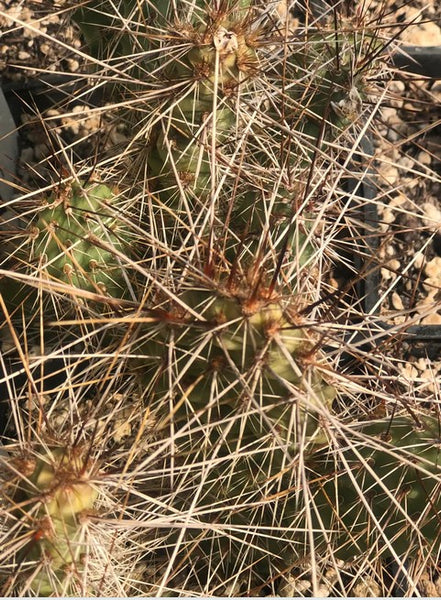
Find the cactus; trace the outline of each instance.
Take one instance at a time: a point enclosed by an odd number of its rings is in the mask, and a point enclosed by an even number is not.
[[[405,415],[360,424],[345,433],[344,443],[334,449],[325,449],[312,456],[310,465],[316,484],[311,488],[315,490],[314,501],[317,512],[314,516],[316,526],[329,530],[335,555],[346,560],[358,555],[406,560],[423,549],[428,554],[436,554],[440,543],[439,512],[441,508],[439,492],[441,471],[439,449],[440,430],[438,417],[428,415]]]
[[[346,544],[333,518],[347,526],[338,490],[349,490],[351,508],[360,496],[348,468],[327,460],[321,446],[329,440],[328,422],[338,422],[338,410],[346,412],[346,376],[336,372],[337,360],[323,345],[336,334],[327,321],[347,322],[346,308],[330,304],[337,294],[330,283],[337,225],[350,217],[340,199],[352,156],[359,151],[360,126],[371,70],[377,74],[378,37],[368,31],[359,36],[360,22],[317,26],[292,33],[278,21],[272,6],[263,11],[263,2],[207,1],[139,3],[134,1],[111,3],[94,0],[75,13],[99,68],[128,75],[121,85],[115,80],[111,92],[130,98],[121,115],[133,135],[126,149],[112,158],[112,175],[116,173],[136,210],[136,247],[130,249],[139,260],[136,279],[123,267],[130,261],[128,223],[135,218],[129,210],[118,220],[114,203],[116,192],[101,184],[72,184],[67,190],[69,213],[55,199],[37,211],[34,240],[13,250],[20,271],[36,276],[29,269],[36,261],[38,282],[43,278],[47,299],[55,292],[76,298],[123,301],[129,291],[132,303],[115,302],[126,311],[116,328],[117,349],[97,334],[104,365],[108,359],[122,377],[135,382],[155,421],[156,443],[141,462],[141,468],[128,469],[139,440],[123,451],[128,463],[115,462],[129,499],[121,513],[137,515],[130,526],[145,531],[137,540],[137,560],[161,564],[151,583],[156,595],[197,592],[221,596],[232,581],[241,594],[276,592],[278,580],[317,549],[325,557]],[[73,546],[84,548],[77,538],[80,509],[60,518],[49,506],[51,520],[64,525],[56,530],[59,562],[50,546],[37,545],[35,559],[48,554],[52,563],[37,582],[40,592],[54,593],[49,573],[61,580]],[[95,373],[84,370],[83,377],[115,389],[111,367]],[[89,511],[93,502],[91,487],[75,487],[75,499]],[[367,552],[370,540],[355,547],[350,552]],[[106,31],[102,37],[93,35],[94,21]],[[43,490],[38,474],[32,483],[41,497]],[[92,319],[86,335],[96,343]],[[330,481],[337,479],[337,495],[333,499]],[[41,467],[42,479],[56,476]],[[370,439],[376,432],[365,427],[363,434]],[[8,305],[22,310],[18,297]],[[151,247],[139,247],[144,234]],[[395,536],[395,530],[386,528],[384,536]]]
[[[156,482],[163,478],[161,458],[154,457],[160,439],[153,415],[134,392],[134,380],[119,374],[118,366],[110,367],[107,346],[103,355],[95,345],[90,353],[76,353],[59,341],[57,371],[62,363],[63,369],[51,383],[38,379],[40,357],[24,356],[32,376],[22,383],[14,376],[9,402],[18,419],[9,421],[0,452],[0,588],[3,596],[45,596],[108,597],[117,591],[121,597],[151,594],[153,582],[145,573],[145,513],[154,514],[158,489],[165,500],[168,492]],[[156,560],[159,569],[162,559],[159,555]],[[162,536],[152,529],[153,538]]]
[[[34,208],[37,217],[27,223],[22,215],[9,219],[4,229],[11,227],[11,223],[17,226],[13,240],[6,243],[10,253],[6,260],[13,261],[12,270],[27,277],[14,279],[4,286],[3,297],[12,312],[26,300],[30,310],[38,297],[23,283],[36,278],[35,287],[44,291],[69,292],[74,296],[80,296],[83,291],[86,298],[122,298],[126,295],[127,285],[120,256],[127,256],[129,249],[129,235],[127,227],[119,220],[115,204],[116,192],[106,185],[98,183],[79,183],[71,182],[59,188],[56,193],[42,200],[39,206]]]
[[[91,511],[97,496],[97,492],[91,480],[91,475],[86,452],[80,449],[54,445],[50,448],[41,448],[31,455],[4,461],[6,478],[3,484],[4,501],[16,507],[13,512],[16,523],[8,524],[15,529],[18,522],[22,529],[20,533],[22,547],[17,556],[17,563],[20,567],[20,576],[28,578],[28,588],[35,596],[49,596],[59,591],[64,595],[71,595],[75,589],[74,580],[82,580],[82,555],[87,555],[88,550],[81,524],[81,515]]]
[[[197,505],[204,514],[203,521],[208,529],[189,528],[183,541],[175,546],[183,551],[192,539],[198,549],[189,562],[194,573],[206,574],[212,561],[217,564],[217,577],[230,578],[237,568],[235,554],[247,553],[249,566],[244,569],[254,584],[263,583],[277,564],[282,570],[295,554],[297,533],[289,530],[281,535],[276,527],[285,520],[285,500],[265,503],[264,498],[293,485],[295,459],[300,443],[314,445],[323,442],[319,415],[330,410],[336,391],[327,379],[326,358],[315,346],[319,338],[298,314],[296,305],[273,294],[263,284],[253,290],[243,281],[235,285],[231,284],[207,289],[202,284],[180,294],[174,303],[165,303],[154,311],[156,322],[154,327],[142,329],[141,348],[136,351],[142,385],[154,413],[172,437],[177,471],[174,480],[177,491],[174,508],[190,516],[196,492],[198,499]],[[253,528],[267,530],[267,534],[254,538]],[[233,539],[226,535],[230,526],[234,532]],[[200,554],[209,558],[209,562],[195,558]],[[187,471],[193,463],[202,467]]]
[[[216,169],[216,152],[222,152],[237,124],[234,105],[234,99],[247,85],[258,69],[254,40],[251,31],[247,31],[245,19],[247,15],[242,3],[229,13],[228,6],[203,23],[195,25],[182,24],[177,26],[177,36],[182,40],[173,40],[173,44],[181,42],[186,49],[184,55],[168,63],[163,70],[163,77],[171,87],[175,85],[180,88],[179,95],[168,100],[170,107],[163,111],[163,116],[156,127],[152,129],[148,159],[150,166],[150,177],[155,189],[166,194],[175,204],[179,206],[183,187],[188,198],[193,197],[196,202],[201,202],[204,196],[213,191]]]
[[[147,150],[140,147],[139,156],[148,166],[136,166],[136,173],[148,174],[147,187],[153,193],[154,215],[170,228],[168,244],[177,220],[191,225],[202,211],[215,212],[210,225],[218,225],[219,235],[226,243],[233,232],[242,238],[246,232],[254,234],[269,219],[272,228],[282,231],[298,216],[293,196],[303,193],[311,161],[319,175],[323,164],[332,165],[347,155],[347,136],[356,139],[352,131],[365,108],[363,101],[368,94],[370,76],[378,71],[378,63],[369,57],[380,54],[381,44],[375,34],[365,30],[360,35],[349,21],[340,23],[338,36],[333,28],[318,27],[311,33],[302,31],[285,41],[286,32],[276,23],[258,21],[260,7],[250,2],[223,2],[210,8],[204,2],[198,1],[181,9],[169,3],[143,8],[147,12],[142,18],[133,3],[120,3],[121,15],[144,27],[133,27],[132,46],[138,53],[142,47],[146,52],[137,54],[136,63],[141,71],[142,113],[135,112],[138,127],[141,118],[142,129],[137,136],[147,138]],[[107,27],[99,21],[99,8],[106,14],[104,3],[91,2],[92,12],[84,26]],[[176,215],[174,220],[165,214],[163,203]],[[123,52],[118,46],[112,46],[112,58]],[[122,34],[126,47],[131,33],[125,29]],[[277,157],[271,150],[280,144],[281,154]],[[111,29],[119,29],[117,16]],[[229,235],[219,222],[231,228]],[[136,86],[136,78],[126,85]],[[133,179],[135,170],[127,174]],[[85,21],[79,14],[80,25]]]
[[[313,154],[316,167],[329,161],[337,161],[344,152],[341,141],[360,116],[371,66],[362,48],[380,45],[350,31],[336,37],[333,31],[319,31],[302,39],[293,41],[292,55],[286,56],[284,37],[276,32],[261,31],[253,21],[253,8],[230,4],[209,12],[196,2],[197,25],[175,23],[173,39],[165,38],[160,57],[155,52],[152,67],[145,63],[145,70],[155,69],[155,78],[163,82],[164,92],[160,95],[156,93],[151,103],[152,124],[147,123],[145,130],[148,141],[149,187],[182,218],[189,211],[188,219],[209,206],[218,221],[231,218],[227,223],[237,235],[246,229],[254,233],[270,216],[273,228],[283,216],[283,227],[297,217],[292,197],[297,190],[294,181],[301,188]],[[258,53],[267,43],[265,34],[276,42],[270,58]],[[277,157],[265,149],[266,143],[270,149],[279,144],[283,153]],[[174,59],[174,46],[182,48]],[[271,177],[279,183],[271,187]]]
[[[319,249],[322,189],[341,187],[345,173],[336,167],[357,152],[357,122],[366,94],[370,63],[363,49],[370,46],[351,24],[338,33],[328,25],[289,36],[270,7],[265,15],[260,2],[211,2],[198,1],[143,5],[121,2],[110,31],[118,31],[114,46],[97,58],[99,69],[107,59],[110,74],[115,64],[126,65],[125,93],[135,93],[124,118],[133,123],[137,137],[129,143],[138,160],[128,169],[125,152],[120,157],[121,180],[148,208],[143,223],[150,238],[158,241],[145,259],[154,272],[123,344],[131,350],[127,369],[136,371],[142,391],[171,447],[164,459],[174,492],[169,502],[182,526],[173,533],[170,561],[159,587],[159,594],[173,584],[174,569],[187,562],[189,587],[205,580],[212,595],[237,573],[247,581],[246,593],[273,580],[310,551],[300,514],[308,500],[297,492],[305,483],[302,468],[304,457],[315,452],[325,438],[322,424],[337,395],[332,364],[322,349],[320,270],[325,252]],[[111,15],[110,3],[90,3],[89,26],[97,7]],[[134,27],[119,27],[126,17]]]

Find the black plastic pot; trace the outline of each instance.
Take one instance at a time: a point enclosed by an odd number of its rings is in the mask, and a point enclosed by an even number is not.
[[[425,77],[433,79],[441,79],[441,46],[432,46],[428,47],[414,46],[402,46],[393,57],[393,62],[395,66],[402,70]]]
[[[15,122],[7,99],[3,93],[1,86],[0,88],[0,203],[5,204],[11,199],[14,189],[11,185],[14,181],[18,156],[18,135],[16,129]]]

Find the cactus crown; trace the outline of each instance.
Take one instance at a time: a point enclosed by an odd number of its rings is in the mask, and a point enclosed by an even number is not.
[[[50,596],[56,590],[63,595],[71,595],[77,589],[76,580],[81,580],[81,557],[89,552],[82,530],[82,516],[92,510],[97,497],[97,492],[91,481],[93,470],[84,449],[55,444],[51,448],[40,447],[27,456],[22,456],[4,462],[5,479],[4,483],[4,502],[13,507],[10,526],[20,527],[21,547],[17,553],[17,563],[21,577],[26,577],[28,587],[36,596]]]

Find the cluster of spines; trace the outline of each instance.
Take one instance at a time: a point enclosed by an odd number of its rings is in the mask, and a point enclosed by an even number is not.
[[[4,289],[4,299],[12,311],[27,297],[28,305],[32,310],[32,299],[35,304],[38,288],[44,292],[54,292],[81,298],[83,292],[86,298],[124,298],[127,286],[124,277],[124,267],[121,263],[121,257],[130,256],[130,234],[119,218],[115,202],[118,192],[105,184],[72,181],[58,187],[55,192],[37,201],[29,219],[29,211],[23,214],[18,210],[16,215],[7,215],[2,224],[3,235],[7,235],[9,229],[14,231],[14,238],[7,240],[6,247],[8,254],[2,259],[9,264],[11,273],[19,275],[15,280],[11,277]],[[36,293],[31,293],[31,287],[26,287],[26,282],[30,282]],[[44,302],[49,312],[48,302]]]
[[[318,483],[313,487],[317,513],[314,519],[317,526],[333,532],[332,537],[335,556],[348,560],[358,555],[377,557],[393,557],[397,562],[405,561],[422,551],[432,555],[440,543],[439,516],[441,506],[439,493],[441,469],[440,460],[440,424],[438,415],[407,414],[358,423],[345,433],[345,447],[326,447],[312,455],[309,465]],[[317,536],[317,545],[323,544],[324,540]]]

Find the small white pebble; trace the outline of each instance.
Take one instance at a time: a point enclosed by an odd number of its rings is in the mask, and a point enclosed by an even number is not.
[[[280,597],[294,597],[298,596],[303,592],[311,588],[311,582],[305,579],[298,579],[292,576],[293,575],[288,575],[280,586],[278,592]]]
[[[391,223],[395,220],[395,216],[393,211],[388,208],[386,208],[383,213],[382,217],[382,221],[385,223]]]
[[[402,94],[405,90],[405,85],[404,81],[395,80],[390,83],[389,88],[392,92],[397,92],[395,93]]]
[[[81,104],[76,104],[72,109],[72,113],[79,114],[83,114],[90,113],[90,108],[85,105]]]
[[[406,320],[406,316],[404,315],[398,315],[400,316],[396,316],[393,318],[393,322],[395,325],[399,325],[405,322]]]
[[[385,281],[393,280],[396,279],[398,273],[400,268],[400,262],[396,259],[392,259],[387,262],[383,268],[381,268],[381,274]]]
[[[438,313],[434,313],[428,315],[421,320],[421,324],[426,325],[437,325],[441,324],[441,315]]]
[[[424,212],[424,218],[428,225],[434,227],[441,226],[441,211],[433,204],[429,202],[422,203],[422,208]]]
[[[406,110],[411,111],[413,112],[415,109],[415,105],[411,102],[406,102],[403,104],[403,108]]]
[[[28,60],[31,56],[32,55],[28,52],[22,50],[18,52],[18,56],[19,60]]]
[[[389,270],[385,268],[381,268],[380,270],[381,274],[381,278],[385,281],[389,281],[392,277],[392,272]]]
[[[381,113],[384,121],[385,121],[390,125],[394,124],[401,123],[401,119],[398,115],[396,108],[387,106],[381,109]]]
[[[441,28],[434,22],[428,21],[423,23],[419,23],[418,26],[410,27],[405,30],[402,35],[402,39],[407,43],[419,46],[439,46],[441,37]],[[421,11],[418,11],[417,19],[421,21]]]
[[[315,597],[320,598],[328,598],[330,595],[330,587],[324,584],[321,584],[318,588],[315,593]]]
[[[368,575],[363,576],[365,577],[360,578],[360,581],[353,587],[351,595],[356,598],[371,597],[376,598],[381,597],[381,589],[374,579]]]
[[[424,271],[426,276],[432,280],[441,282],[441,257],[437,256],[427,262]]]
[[[421,252],[417,252],[414,256],[413,264],[416,269],[420,269],[422,268],[425,261],[425,257],[423,253]]]
[[[424,371],[428,368],[427,367],[428,362],[426,358],[422,358],[422,357],[416,361],[415,365],[419,370]]]
[[[406,202],[407,200],[406,196],[402,193],[398,193],[390,200],[389,205],[391,207],[400,206]]]
[[[427,369],[421,373],[421,378],[427,381],[427,385],[426,389],[431,393],[439,397],[439,385],[437,377],[435,375],[434,371],[430,369]]]
[[[404,308],[404,306],[401,298],[398,293],[394,291],[392,294],[392,304],[396,311],[397,310],[403,310]]]
[[[426,379],[428,381],[432,381],[434,378],[434,374],[433,370],[427,368],[422,371],[421,376],[422,379]]]
[[[422,151],[418,153],[417,158],[417,162],[424,166],[431,166],[432,162],[432,157],[429,153],[425,151]]]
[[[45,55],[49,55],[51,51],[51,48],[49,44],[45,42],[39,46],[39,50]]]
[[[80,65],[79,60],[67,58],[66,61],[68,68],[69,71],[74,73],[78,71],[80,67]]]
[[[417,310],[420,315],[427,312],[429,306],[433,306],[436,300],[435,299],[439,291],[430,281],[430,279],[425,281],[429,284],[423,283],[423,288],[426,292],[427,296],[419,301],[417,306]]]
[[[414,365],[409,363],[405,363],[407,364],[402,365],[400,369],[402,374],[405,378],[407,380],[413,380],[418,377],[418,372]]]
[[[401,170],[407,171],[414,168],[415,164],[415,163],[414,159],[408,156],[402,156],[397,162],[399,165]]]
[[[399,173],[398,168],[392,165],[388,165],[384,164],[380,169],[380,173],[384,181],[390,185],[394,185],[398,181],[399,177]]]
[[[391,269],[395,271],[399,271],[400,267],[400,261],[397,259],[391,259],[387,264],[387,266]]]

